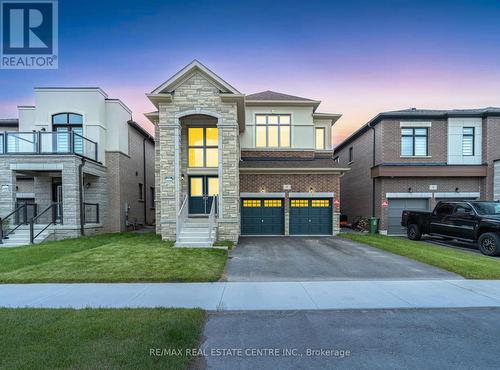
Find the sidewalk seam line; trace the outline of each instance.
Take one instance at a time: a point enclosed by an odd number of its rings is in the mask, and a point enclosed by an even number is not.
[[[500,303],[500,299],[487,295],[487,293],[484,293],[473,290],[473,288],[465,287],[455,284],[451,281],[447,280],[445,282],[455,287],[468,291],[481,296],[488,298]]]
[[[303,282],[299,282],[301,286],[305,292],[308,297],[316,308],[317,309],[319,309],[319,307],[307,290],[304,285]]]
[[[221,296],[218,304],[216,308],[216,310],[217,312],[222,311],[221,307],[227,284],[225,283],[223,283],[223,288]]]

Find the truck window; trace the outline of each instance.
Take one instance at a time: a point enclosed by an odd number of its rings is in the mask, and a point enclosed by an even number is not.
[[[435,213],[438,216],[447,216],[452,214],[454,208],[453,205],[444,203],[437,206]]]
[[[467,204],[463,203],[465,204],[458,204],[455,208],[455,214],[459,214],[471,213],[473,212],[472,207]]]

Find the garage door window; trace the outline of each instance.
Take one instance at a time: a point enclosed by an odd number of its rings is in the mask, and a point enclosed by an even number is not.
[[[309,205],[309,201],[307,200],[291,200],[291,207],[308,207]]]
[[[282,201],[279,199],[275,199],[277,200],[264,200],[264,207],[282,207]]]
[[[312,200],[312,207],[329,207],[330,205],[330,204],[329,200],[325,199],[326,200]]]
[[[259,200],[244,200],[243,203],[243,207],[249,208],[252,207],[261,207],[261,201]]]

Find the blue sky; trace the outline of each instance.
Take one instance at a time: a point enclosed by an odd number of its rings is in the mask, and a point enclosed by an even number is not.
[[[268,89],[323,100],[320,111],[344,113],[337,127],[336,142],[380,111],[407,108],[411,106],[434,108],[458,108],[500,105],[500,1],[274,1],[114,1],[76,1],[60,0],[59,5],[59,70],[0,70],[0,117],[15,117],[17,104],[32,104],[34,86],[101,86],[110,96],[120,98],[133,109],[135,120],[148,124],[141,114],[154,109],[144,95],[192,60],[199,60],[241,91],[246,94]]]

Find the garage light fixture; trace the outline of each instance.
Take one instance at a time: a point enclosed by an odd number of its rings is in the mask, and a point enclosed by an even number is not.
[[[265,193],[266,191],[265,187],[263,185],[260,190],[261,193]]]
[[[313,193],[314,192],[314,188],[311,186],[309,190],[310,193]]]

